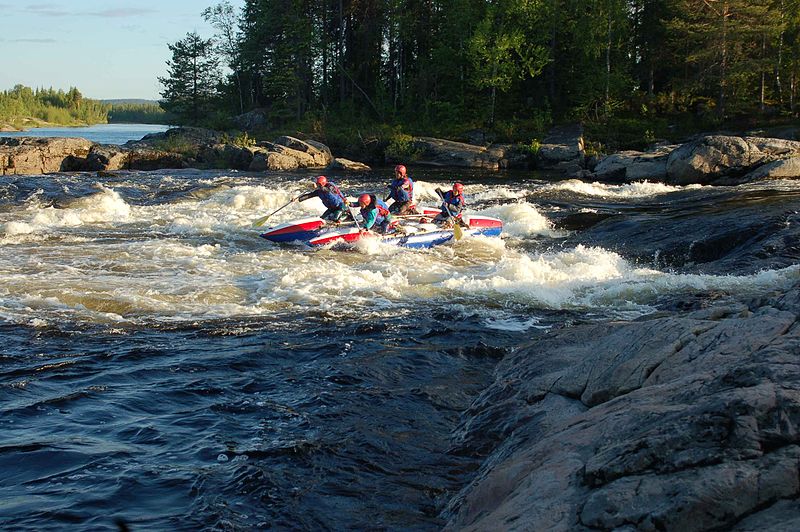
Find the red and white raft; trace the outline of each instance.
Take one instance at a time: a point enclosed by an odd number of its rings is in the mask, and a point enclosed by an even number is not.
[[[402,230],[384,235],[362,232],[353,221],[336,224],[328,224],[319,217],[306,218],[285,223],[269,229],[259,236],[276,243],[299,243],[314,247],[342,244],[351,244],[363,238],[378,238],[384,243],[413,248],[427,248],[448,242],[454,238],[454,230],[432,223],[431,219],[439,213],[439,209],[424,209],[422,217],[402,217]],[[485,216],[464,214],[462,220],[468,226],[461,229],[464,235],[500,236],[504,224],[501,220]]]

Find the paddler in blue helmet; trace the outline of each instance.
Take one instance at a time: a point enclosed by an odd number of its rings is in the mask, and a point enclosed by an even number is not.
[[[390,198],[395,200],[389,208],[391,213],[400,215],[417,214],[413,198],[413,189],[414,183],[407,174],[407,168],[403,165],[397,165],[395,168],[395,177],[388,186],[389,190],[389,194],[385,199],[386,202]]]
[[[292,201],[297,202],[303,201],[318,196],[327,210],[321,216],[322,219],[333,222],[339,222],[345,215],[349,215],[349,210],[347,200],[338,187],[334,182],[328,180],[325,175],[320,175],[315,180],[315,189],[299,196]]]
[[[455,182],[451,190],[444,192],[438,188],[435,190],[443,202],[441,206],[441,212],[434,218],[434,222],[441,223],[444,225],[450,225],[454,223],[460,223],[458,225],[467,226],[461,219],[461,215],[466,205],[465,199],[463,194],[464,186],[461,182]]]
[[[394,224],[392,215],[387,205],[384,201],[379,199],[373,194],[365,194],[360,195],[357,202],[352,206],[359,206],[361,215],[363,219],[362,229],[367,230],[372,230],[384,234],[390,231]]]

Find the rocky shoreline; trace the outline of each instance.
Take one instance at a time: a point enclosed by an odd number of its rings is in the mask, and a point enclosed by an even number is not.
[[[702,184],[733,185],[767,179],[791,179],[800,177],[800,142],[776,138],[724,135],[704,135],[680,145],[660,144],[644,152],[624,151],[599,158],[586,156],[581,126],[574,125],[554,128],[535,153],[519,145],[501,144],[478,145],[426,137],[414,138],[410,145],[415,155],[414,165],[462,168],[478,168],[492,171],[533,168],[562,174],[566,177],[605,182],[624,183],[645,180],[676,185]],[[370,167],[363,163],[334,157],[327,145],[284,135],[271,142],[255,142],[250,145],[239,145],[220,132],[198,128],[183,127],[149,135],[121,146],[97,144],[81,138],[42,138],[32,137],[0,138],[0,175],[84,171],[148,170],[178,168],[226,168],[251,171],[289,171],[306,168],[357,171],[369,171]]]
[[[466,414],[453,451],[487,456],[475,479],[452,500],[447,508],[448,530],[796,530],[800,522],[798,499],[800,495],[800,358],[800,282],[786,292],[770,294],[756,300],[733,302],[682,313],[663,313],[633,321],[580,325],[552,331],[503,359],[495,370],[495,383],[482,393]]]
[[[162,133],[150,134],[137,141],[131,141],[121,146],[94,143],[82,138],[28,137],[0,138],[0,175],[29,174],[80,171],[112,172],[119,170],[147,170],[200,167],[207,168],[226,168],[258,172],[267,170],[288,171],[306,168],[320,169],[333,168],[354,171],[369,171],[369,167],[361,163],[333,157],[328,147],[311,140],[305,141],[284,135],[273,142],[261,142],[248,146],[237,145],[220,132],[198,128],[175,128]]]

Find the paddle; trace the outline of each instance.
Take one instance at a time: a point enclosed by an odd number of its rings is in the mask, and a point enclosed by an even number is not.
[[[300,197],[294,198],[284,205],[280,207],[271,213],[258,219],[254,221],[252,225],[255,227],[259,227],[263,225],[270,217],[289,205],[299,198]]]
[[[455,240],[460,240],[463,236],[463,232],[461,228],[459,220],[454,216],[450,210],[448,203],[445,200],[443,193],[437,188],[436,192],[442,200],[446,211],[449,217],[453,219],[453,229]]]

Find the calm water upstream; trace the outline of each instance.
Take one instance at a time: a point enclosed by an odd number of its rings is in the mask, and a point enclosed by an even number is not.
[[[27,136],[40,137],[81,137],[97,143],[121,145],[131,140],[138,140],[147,134],[166,131],[171,126],[154,124],[97,124],[92,126],[76,127],[52,127],[32,128],[26,131],[8,132],[0,132],[0,137],[23,137]]]
[[[0,528],[11,530],[112,530],[120,520],[135,530],[228,529],[439,529],[444,522],[438,514],[451,495],[470,479],[482,456],[450,452],[453,434],[472,398],[490,382],[497,358],[551,328],[587,320],[632,319],[700,297],[756,296],[800,278],[796,229],[800,196],[787,182],[729,188],[664,186],[659,184],[607,185],[553,180],[531,174],[465,176],[471,210],[505,220],[505,238],[471,238],[422,252],[369,244],[349,252],[275,245],[261,239],[250,223],[305,190],[312,175],[190,171],[122,172],[106,179],[92,174],[0,177],[0,494]],[[453,174],[410,167],[420,203],[435,204],[434,188],[451,184]],[[348,194],[377,189],[390,175],[386,169],[367,176],[331,175]],[[318,199],[289,206],[273,217],[275,223],[322,212]]]

